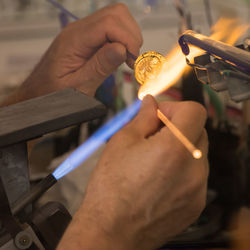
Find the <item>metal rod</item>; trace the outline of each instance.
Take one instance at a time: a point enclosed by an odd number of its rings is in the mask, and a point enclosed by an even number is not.
[[[198,149],[189,141],[187,137],[185,137],[181,131],[171,122],[170,121],[158,108],[157,111],[157,115],[160,120],[164,123],[182,144],[186,147],[188,151],[192,154],[193,158],[198,159],[200,159],[202,156],[202,152]]]
[[[78,20],[79,18],[65,8],[59,3],[53,0],[46,0],[54,6],[54,7],[58,9],[62,12],[66,14],[75,20]]]
[[[191,44],[207,52],[212,55],[221,59],[234,66],[238,69],[247,73],[248,75],[250,72],[250,53],[246,51],[219,41],[214,40],[208,37],[201,34],[199,34],[191,30],[190,30],[186,32],[179,38],[179,43],[181,47],[184,54],[188,55],[190,51],[188,45],[189,44]]]

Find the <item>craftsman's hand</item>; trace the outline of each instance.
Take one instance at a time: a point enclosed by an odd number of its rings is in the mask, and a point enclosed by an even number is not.
[[[126,61],[131,68],[134,61],[130,55],[138,56],[142,41],[142,35],[137,23],[131,15],[127,7],[121,3],[117,3],[104,8],[87,17],[69,24],[57,37],[47,51],[28,79],[24,83],[16,94],[16,102],[22,100],[42,95],[67,87],[71,87],[76,88],[85,93],[93,96],[99,85],[121,64]]]
[[[70,249],[127,250],[138,250],[155,249],[163,244],[182,231],[198,218],[205,205],[206,197],[208,170],[207,152],[208,146],[207,137],[204,128],[206,117],[206,112],[199,104],[191,102],[172,103],[168,102],[159,104],[160,110],[203,152],[203,156],[200,160],[193,159],[191,155],[175,136],[171,133],[167,127],[162,127],[156,113],[157,105],[152,97],[148,96],[143,100],[141,109],[135,119],[113,137],[108,144],[89,182],[83,204],[75,216],[58,249]]]

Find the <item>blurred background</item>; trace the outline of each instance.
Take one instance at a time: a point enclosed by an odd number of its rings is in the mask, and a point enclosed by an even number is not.
[[[200,83],[192,71],[183,75],[179,82],[159,96],[158,100],[192,100],[200,102],[207,108],[209,116],[207,127],[210,143],[209,159],[211,167],[211,172],[209,182],[208,207],[198,222],[187,230],[178,240],[192,240],[221,237],[227,229],[233,215],[244,205],[250,206],[249,182],[250,178],[250,109],[249,101],[237,103],[233,102],[226,93],[216,93],[207,86]],[[10,93],[22,83],[67,21],[74,21],[69,17],[65,19],[61,12],[46,0],[0,0],[0,102]],[[181,31],[188,27],[205,35],[209,35],[211,26],[217,22],[220,17],[237,18],[241,23],[250,23],[250,0],[179,0],[124,0],[131,12],[141,27],[144,40],[141,52],[152,50],[166,55],[176,44]],[[97,120],[90,123],[62,130],[45,136],[34,144],[30,157],[31,180],[35,183],[50,172],[67,156],[69,152],[90,135],[102,124],[104,120]],[[134,78],[133,71],[124,64],[108,78],[97,92],[96,97],[109,108],[108,118],[129,104],[137,97],[138,85]],[[73,215],[82,199],[88,178],[103,149],[101,148],[79,168],[61,180],[40,200],[40,204],[48,200],[58,200],[64,203]],[[57,0],[62,5],[75,15],[81,18],[90,14],[106,5],[117,2],[113,0]],[[240,36],[236,44],[243,44],[250,35],[250,30]]]

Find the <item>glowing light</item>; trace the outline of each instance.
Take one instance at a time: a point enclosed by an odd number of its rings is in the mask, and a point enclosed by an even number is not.
[[[202,152],[198,149],[189,141],[187,137],[185,137],[179,129],[171,122],[170,121],[158,108],[157,113],[158,118],[169,128],[169,129],[176,137],[187,149],[192,155],[195,159],[200,159],[202,156]]]
[[[141,100],[136,100],[134,103],[114,117],[98,130],[85,142],[81,145],[74,151],[71,154],[52,174],[57,180],[64,176],[79,166],[83,162],[98,148],[103,144],[115,133],[119,130],[125,125],[136,115],[139,110],[141,104]]]
[[[202,152],[199,150],[194,150],[192,154],[195,159],[200,159],[202,156]]]
[[[166,57],[166,62],[163,63],[161,72],[156,79],[146,81],[140,88],[138,94],[139,99],[141,99],[148,94],[155,96],[166,90],[173,85],[180,79],[184,72],[190,68],[187,64],[180,47],[177,45]],[[233,45],[239,38],[249,27],[249,25],[239,25],[239,21],[236,19],[230,19],[222,18],[212,27],[212,35],[209,37],[215,40],[219,40],[231,45]],[[200,55],[205,52],[196,47],[190,46],[190,53],[188,57],[191,63],[195,57]]]

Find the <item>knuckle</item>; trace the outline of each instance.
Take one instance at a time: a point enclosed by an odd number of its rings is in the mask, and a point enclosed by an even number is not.
[[[126,4],[119,2],[121,3],[115,3],[113,6],[114,9],[119,12],[126,12],[124,11],[128,12],[128,8]]]
[[[78,37],[79,31],[78,32],[79,28],[79,21],[73,21],[75,22],[68,23],[62,30],[57,37],[58,40],[63,42],[68,41],[73,41]]]
[[[103,17],[102,16],[102,21],[99,23],[103,24],[108,27],[111,27],[116,24],[115,17],[115,16],[108,14],[110,15],[107,15]]]
[[[67,24],[60,33],[66,36],[72,36],[72,34],[76,34],[79,32],[77,32],[79,28],[80,23],[81,25],[81,20],[76,20],[78,21],[75,21],[68,23]]]
[[[197,107],[198,110],[196,111],[199,112],[200,115],[205,121],[207,117],[207,112],[204,106],[198,103],[196,103]]]
[[[187,105],[189,109],[191,109],[200,117],[205,120],[207,116],[207,112],[203,105],[199,104],[201,103],[191,101],[187,101],[186,103],[185,101],[185,105]]]
[[[122,3],[115,3],[117,4],[113,4],[114,11],[119,14],[123,14],[127,16],[130,15],[130,12],[126,4]],[[137,42],[139,46],[139,48],[142,46],[143,42],[143,38],[141,32],[138,32],[136,38],[138,40]],[[138,26],[137,28],[139,30],[140,30]]]

